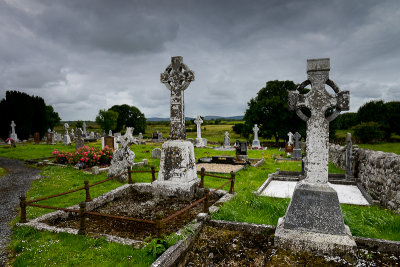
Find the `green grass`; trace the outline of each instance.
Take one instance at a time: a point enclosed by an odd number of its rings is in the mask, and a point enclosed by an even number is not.
[[[38,231],[29,227],[18,227],[14,232],[10,247],[17,256],[12,266],[48,266],[52,265],[63,266],[148,266],[155,260],[154,256],[143,249],[135,249],[129,246],[108,242],[103,239],[95,239],[83,236],[79,236],[63,233],[57,234],[44,231]]]
[[[98,240],[94,238],[36,231],[30,228],[23,227],[15,229],[10,247],[16,255],[14,266],[57,264],[70,266],[77,265],[86,265],[147,266],[156,259],[142,250],[136,250],[130,247],[106,242],[102,239]],[[256,191],[267,178],[269,173],[275,172],[278,167],[282,170],[301,171],[301,162],[283,161],[274,162],[275,158],[282,153],[276,149],[266,150],[248,150],[249,157],[254,158],[265,157],[266,163],[257,168],[247,167],[236,174],[235,189],[237,193],[233,200],[223,205],[218,213],[211,215],[215,219],[263,224],[276,225],[278,218],[284,216],[290,199],[283,199],[255,196],[252,192]],[[346,223],[350,228],[353,235],[394,240],[400,240],[400,216],[378,207],[369,207],[350,205],[342,205],[343,215]],[[42,169],[43,178],[32,183],[32,188],[27,194],[28,200],[63,192],[83,186],[83,181],[87,179],[92,183],[105,179],[106,173],[94,176],[70,167],[47,166]],[[83,190],[71,194],[39,202],[39,204],[61,207],[66,207],[77,204],[85,199],[85,191]],[[46,153],[51,153],[55,147],[43,145],[26,145],[32,149],[16,148],[15,154],[8,154],[22,159],[44,157]],[[159,166],[159,159],[151,159],[151,153],[152,149],[162,144],[149,144],[147,145],[133,145],[132,149],[135,153],[136,163],[147,157],[150,165]],[[196,159],[201,157],[220,156],[233,156],[236,151],[220,151],[202,148],[195,148]],[[91,188],[92,199],[123,184],[113,180]],[[27,219],[35,218],[52,210],[27,207]],[[227,181],[210,177],[205,177],[205,187],[216,188]],[[134,182],[151,182],[151,174],[146,173],[131,174]],[[329,173],[344,173],[342,170],[329,163]],[[65,150],[65,146],[59,146],[59,150]],[[4,149],[0,148],[0,153],[6,153]],[[229,190],[230,184],[222,189]],[[146,168],[135,168],[135,170],[150,169]],[[222,177],[230,174],[221,174]]]
[[[0,146],[0,157],[10,158],[14,159],[25,160],[41,158],[47,157],[51,157],[54,150],[55,149],[71,152],[75,151],[75,145],[68,146],[58,145],[51,145],[41,144],[35,145],[29,142],[28,142],[24,144],[18,144],[14,149],[10,146]]]
[[[360,144],[358,145],[360,148],[369,149],[377,151],[390,152],[400,155],[400,143],[378,143],[376,144]]]

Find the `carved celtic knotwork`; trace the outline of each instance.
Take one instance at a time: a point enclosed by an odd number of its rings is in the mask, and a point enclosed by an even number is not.
[[[185,90],[189,86],[190,82],[194,81],[194,72],[187,67],[183,62],[183,58],[179,56],[177,57],[172,57],[171,64],[167,66],[166,70],[160,76],[160,81],[166,85],[169,90]]]

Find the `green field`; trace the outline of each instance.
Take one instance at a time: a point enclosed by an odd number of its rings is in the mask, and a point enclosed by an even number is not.
[[[91,265],[95,262],[100,265],[135,266],[148,266],[155,260],[156,256],[149,248],[137,249],[127,246],[107,242],[103,239],[37,231],[26,227],[14,229],[10,248],[14,256],[13,266],[40,265]],[[278,218],[284,215],[290,200],[265,197],[259,197],[253,194],[263,183],[267,178],[269,173],[275,172],[278,167],[282,170],[300,171],[301,167],[301,162],[281,161],[275,162],[276,157],[286,156],[276,148],[268,148],[268,150],[248,150],[249,158],[265,158],[265,164],[257,168],[247,167],[236,174],[235,190],[238,194],[231,201],[223,205],[218,213],[211,215],[215,219],[263,224],[276,225]],[[353,235],[366,237],[387,239],[400,241],[400,216],[390,211],[376,207],[369,207],[350,205],[341,205],[345,222],[350,228]],[[106,173],[94,175],[69,167],[46,166],[41,169],[42,179],[33,181],[32,186],[27,195],[28,200],[63,192],[83,186],[83,181],[87,179],[91,184],[106,178]],[[7,146],[0,146],[0,157],[4,157],[24,160],[37,158],[50,157],[54,149],[74,152],[74,146],[51,145],[34,145],[28,142],[15,148]],[[231,131],[233,125],[203,125],[202,136],[214,142],[222,143],[225,130],[230,132],[231,139],[240,138]],[[39,204],[61,207],[66,207],[77,204],[85,199],[84,191],[79,191],[74,193],[39,202]],[[145,145],[132,145],[131,149],[135,152],[135,163],[145,158],[149,160],[149,165],[153,165],[158,169],[160,159],[151,159],[151,151],[156,147],[161,147],[160,143],[149,143]],[[195,148],[196,159],[201,157],[220,156],[234,156],[235,151],[219,151],[208,148]],[[119,182],[113,180],[91,188],[91,194],[92,198],[123,185]],[[27,219],[32,219],[51,211],[46,209],[27,207]],[[160,130],[164,137],[168,136],[169,125],[148,125],[148,131],[146,135],[150,136],[152,131]],[[373,145],[374,148],[398,153],[398,143]],[[217,178],[205,177],[205,187],[216,188],[225,182]],[[139,173],[131,175],[135,182],[151,182],[151,175],[147,173]],[[344,173],[344,171],[329,163],[329,173]],[[195,138],[195,132],[188,132],[188,138]],[[100,141],[88,144],[100,148]],[[150,169],[146,168],[135,168],[135,170]],[[229,184],[224,189],[229,191]],[[18,221],[17,217],[14,222]]]

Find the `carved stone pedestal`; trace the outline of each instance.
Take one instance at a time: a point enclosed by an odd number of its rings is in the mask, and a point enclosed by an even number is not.
[[[349,229],[344,223],[337,192],[327,184],[313,184],[302,181],[297,184],[291,201],[285,216],[280,218],[277,229],[275,233],[275,245],[280,247],[289,248],[298,251],[311,251],[330,254],[354,254],[356,244]]]
[[[196,193],[200,180],[197,175],[194,152],[194,147],[192,143],[188,141],[178,140],[169,140],[162,145],[159,173],[156,181],[152,185],[156,196],[164,198],[173,196],[182,199],[192,199]]]

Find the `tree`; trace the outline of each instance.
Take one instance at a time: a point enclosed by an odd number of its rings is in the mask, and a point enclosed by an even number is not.
[[[385,103],[386,108],[387,112],[387,118],[388,122],[387,122],[390,132],[393,133],[400,134],[400,101],[393,101],[391,102]]]
[[[379,124],[380,126],[380,130],[384,131],[385,133],[385,139],[389,139],[391,134],[391,130],[388,121],[388,114],[387,107],[384,102],[385,101],[380,100],[378,101],[371,101],[366,103],[359,108],[357,114],[357,119],[360,124],[364,122],[375,122]]]
[[[251,99],[248,103],[248,109],[246,110],[244,118],[245,124],[242,129],[242,134],[247,137],[251,132],[254,124],[258,124],[260,136],[269,138],[273,136],[275,138],[275,142],[278,143],[280,139],[287,139],[287,134],[289,131],[294,132],[298,131],[305,138],[305,123],[297,116],[296,112],[289,111],[288,106],[288,92],[296,89],[298,87],[291,81],[280,81],[276,80],[267,82],[265,87],[258,92],[256,97]]]
[[[16,91],[6,91],[6,97],[0,101],[0,125],[0,136],[6,139],[9,135],[11,121],[14,121],[16,125],[16,132],[20,139],[27,139],[29,135],[33,135],[35,132],[39,132],[42,137],[48,128],[52,128],[61,121],[57,112],[55,112],[52,106],[46,105],[44,99],[40,97],[31,96],[25,93]]]
[[[116,126],[113,130],[119,132],[121,131],[127,127],[134,127],[133,135],[134,134],[145,133],[146,127],[146,120],[145,116],[137,107],[124,104],[122,105],[115,105],[108,109],[118,113],[118,116]]]
[[[107,131],[115,129],[117,124],[118,113],[112,110],[107,110],[103,109],[105,110],[100,110],[98,115],[96,118],[96,123],[100,125],[103,130]]]

